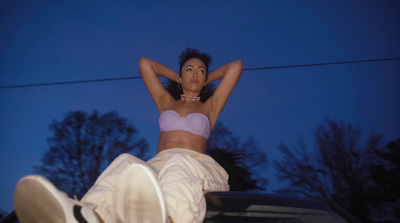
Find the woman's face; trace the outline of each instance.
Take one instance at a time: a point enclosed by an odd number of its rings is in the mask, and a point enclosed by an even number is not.
[[[181,84],[182,84],[184,93],[186,94],[185,91],[187,91],[195,93],[200,93],[201,89],[206,85],[207,70],[205,65],[200,59],[196,58],[192,58],[192,59],[187,60],[183,66],[182,65],[181,74],[182,74],[180,78]]]

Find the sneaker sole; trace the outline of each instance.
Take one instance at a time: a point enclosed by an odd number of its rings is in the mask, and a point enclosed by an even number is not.
[[[14,202],[16,214],[20,222],[25,223],[61,223],[66,222],[65,217],[63,210],[61,206],[57,200],[45,185],[48,182],[44,180],[39,176],[29,176],[24,178],[19,181],[16,187],[14,198]]]
[[[122,175],[118,185],[117,200],[116,207],[117,205],[117,212],[121,219],[125,222],[156,223],[166,223],[166,209],[162,193],[157,180],[148,168],[140,164],[132,164]]]

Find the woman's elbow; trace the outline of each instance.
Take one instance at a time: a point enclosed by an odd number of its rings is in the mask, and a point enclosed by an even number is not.
[[[141,57],[138,62],[140,64],[138,65],[143,64],[144,64],[148,62],[148,58],[144,57]]]
[[[241,60],[240,59],[235,61],[234,60],[233,64],[236,69],[238,69],[242,70],[243,66],[243,64]]]

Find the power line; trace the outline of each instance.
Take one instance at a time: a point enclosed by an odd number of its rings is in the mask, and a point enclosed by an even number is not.
[[[268,67],[248,68],[244,68],[243,71],[267,70],[270,69],[281,69],[290,68],[307,67],[316,66],[335,65],[346,64],[359,63],[376,62],[387,61],[400,60],[400,56],[399,58],[390,58],[380,59],[362,60],[351,61],[333,62],[323,63],[305,64],[297,65],[275,66]],[[48,86],[61,85],[74,84],[85,83],[102,82],[115,81],[135,79],[139,79],[142,77],[138,76],[135,76],[131,77],[110,78],[104,79],[98,79],[88,80],[74,81],[54,82],[48,83],[30,84],[18,85],[0,86],[0,89],[21,88],[31,87]]]
[[[279,66],[270,67],[252,68],[242,69],[245,70],[249,71],[258,70],[274,69],[291,68],[304,67],[317,66],[333,65],[346,64],[357,63],[376,62],[387,61],[400,60],[400,58],[387,58],[383,59],[376,59],[366,60],[348,61],[339,62],[321,63],[309,64],[297,65]]]
[[[88,80],[74,81],[56,82],[45,83],[35,84],[16,85],[6,86],[0,86],[0,89],[15,88],[37,87],[42,86],[61,85],[74,84],[83,83],[102,82],[113,81],[122,80],[135,79],[139,79],[142,77],[136,76],[134,77],[125,77],[117,78],[99,79]]]

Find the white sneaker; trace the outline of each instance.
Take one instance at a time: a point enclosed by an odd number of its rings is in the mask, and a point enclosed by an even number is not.
[[[167,222],[166,209],[161,189],[159,186],[158,182],[152,173],[146,166],[139,164],[132,164],[123,172],[118,183],[116,194],[116,210],[122,222],[129,223],[163,223]]]
[[[22,178],[18,183],[15,191],[14,198],[15,211],[20,222],[25,223],[34,223],[38,222],[43,223],[99,223],[99,222],[93,210],[83,205],[79,201],[69,198],[65,193],[58,190],[53,184],[43,177],[38,175],[33,175]]]

